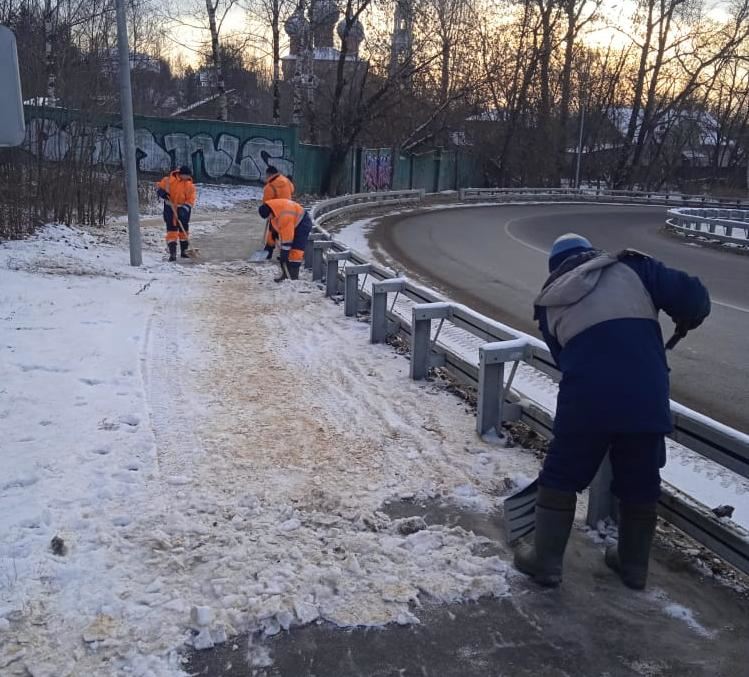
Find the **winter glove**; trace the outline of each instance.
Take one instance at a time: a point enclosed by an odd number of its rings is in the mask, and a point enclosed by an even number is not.
[[[168,200],[169,198],[169,193],[168,193],[163,189],[158,187],[157,192],[157,196],[159,199],[163,199]]]
[[[268,244],[270,245],[266,245],[264,249],[267,254],[266,259],[267,260],[271,260],[273,255],[274,247],[275,246]]]
[[[182,205],[177,209],[178,217],[183,224],[189,222],[191,211],[190,205]]]
[[[675,321],[677,333],[681,329],[685,333],[696,328],[700,326],[704,320],[704,318],[697,319],[679,319]]]

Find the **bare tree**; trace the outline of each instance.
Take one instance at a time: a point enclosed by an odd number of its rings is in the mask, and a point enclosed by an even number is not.
[[[632,186],[637,169],[643,161],[647,148],[660,121],[669,116],[700,89],[711,89],[717,73],[735,54],[737,48],[745,42],[749,33],[749,2],[742,0],[732,7],[733,15],[725,24],[718,24],[703,17],[699,3],[692,5],[685,0],[645,0],[643,11],[644,38],[641,47],[628,128],[620,154],[616,182],[619,186]],[[683,26],[678,26],[681,18]]]
[[[225,22],[232,11],[240,8],[239,0],[194,0],[185,11],[184,3],[178,2],[164,8],[164,16],[173,27],[182,27],[207,34],[208,50],[201,45],[196,46],[180,43],[181,47],[197,52],[201,56],[209,59],[213,73],[213,82],[218,93],[219,119],[226,121],[229,117],[224,70],[222,60],[222,40],[230,39],[235,46],[239,44],[246,46],[249,42],[249,37],[240,35],[240,31],[235,30],[229,34],[224,31]],[[174,40],[167,31],[164,36]]]
[[[220,119],[224,121],[228,120],[228,105],[221,58],[221,53],[219,43],[219,25],[216,20],[216,12],[221,0],[205,0],[206,11],[209,25],[211,41],[211,51],[213,64],[219,96],[218,100],[220,113],[219,112]],[[226,0],[224,18],[233,4],[233,0]]]
[[[242,5],[248,13],[248,32],[254,49],[265,57],[271,59],[272,69],[272,94],[273,98],[272,119],[274,124],[281,124],[281,53],[286,44],[283,31],[284,23],[288,20],[297,4],[294,0],[244,0]],[[301,10],[297,9],[303,13],[305,8],[301,5]]]

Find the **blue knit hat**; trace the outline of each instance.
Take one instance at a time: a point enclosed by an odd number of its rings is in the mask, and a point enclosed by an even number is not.
[[[574,233],[567,233],[557,238],[554,242],[549,255],[549,271],[551,272],[568,257],[582,252],[588,250],[592,250],[593,246],[587,238]]]

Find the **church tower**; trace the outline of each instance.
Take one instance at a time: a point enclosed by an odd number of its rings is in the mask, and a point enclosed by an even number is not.
[[[410,0],[397,0],[395,11],[390,64],[391,76],[394,76],[404,64],[408,62],[412,55],[413,41],[413,13]],[[410,84],[410,74],[407,79]]]

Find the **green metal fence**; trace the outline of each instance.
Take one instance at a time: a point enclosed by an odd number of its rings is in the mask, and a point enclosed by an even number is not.
[[[136,116],[135,125],[138,171],[147,174],[163,174],[182,165],[189,165],[198,181],[262,183],[266,168],[270,165],[293,177],[298,193],[319,194],[322,180],[330,161],[330,148],[299,144],[296,127],[262,125],[195,119],[161,118]],[[481,167],[468,153],[452,150],[433,150],[418,154],[403,154],[390,148],[355,149],[347,162],[341,189],[354,192],[412,188],[435,192],[483,185]],[[115,166],[122,165],[122,130],[117,116],[96,114],[53,108],[26,106],[27,132],[24,148],[35,156],[51,161],[60,160],[72,153],[82,157],[90,157],[92,162]]]

